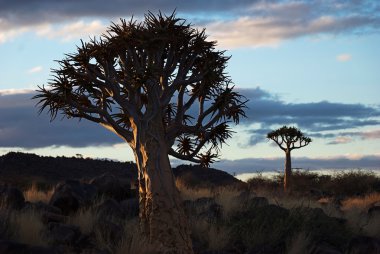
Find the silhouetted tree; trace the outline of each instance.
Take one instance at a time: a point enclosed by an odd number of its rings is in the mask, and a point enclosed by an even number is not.
[[[170,164],[168,155],[207,166],[217,158],[218,150],[232,134],[230,123],[238,124],[240,118],[245,116],[246,98],[234,91],[229,78],[224,71],[229,58],[223,52],[215,49],[216,42],[207,40],[204,30],[199,31],[182,19],[176,18],[174,13],[170,16],[148,13],[143,22],[121,20],[120,24],[112,24],[104,35],[87,43],[82,41],[75,54],[68,54],[64,60],[58,61],[60,68],[53,71],[54,79],[48,83],[48,87],[39,87],[38,93],[34,98],[39,100],[40,112],[47,108],[53,121],[59,112],[68,118],[83,118],[100,124],[118,135],[132,147],[138,168],[140,211],[140,229],[151,241],[158,240],[162,248],[159,253],[192,253],[190,234]]]
[[[286,154],[284,174],[284,188],[285,192],[290,186],[291,182],[291,151],[306,146],[311,142],[312,142],[311,138],[305,136],[298,128],[292,127],[283,126],[283,127],[268,133],[266,138],[273,140]]]

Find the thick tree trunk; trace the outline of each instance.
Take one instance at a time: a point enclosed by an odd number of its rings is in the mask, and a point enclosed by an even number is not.
[[[290,150],[287,150],[285,151],[286,155],[285,164],[284,181],[284,191],[288,191],[291,183],[291,157]]]
[[[158,244],[157,253],[193,253],[190,233],[185,214],[182,207],[182,201],[175,184],[175,179],[171,168],[166,145],[163,135],[163,130],[159,122],[156,126],[152,125],[135,132],[136,140],[135,155],[139,173],[139,192],[140,210],[139,212],[141,233],[153,244]]]

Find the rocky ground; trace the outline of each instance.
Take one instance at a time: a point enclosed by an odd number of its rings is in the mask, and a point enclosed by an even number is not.
[[[358,211],[360,221],[355,221],[360,225],[355,228],[347,215],[350,211],[344,209],[344,198],[325,194],[319,190],[311,189],[306,196],[309,203],[299,203],[290,204],[289,200],[300,200],[299,193],[292,196],[277,193],[273,196],[261,193],[257,189],[234,178],[228,174],[211,169],[203,170],[193,166],[181,166],[176,169],[177,184],[184,199],[183,204],[191,226],[194,251],[198,253],[257,253],[331,253],[380,253],[380,194]],[[99,175],[88,178],[76,172],[71,179],[59,179],[64,173],[58,173],[59,177],[49,174],[49,181],[54,187],[48,198],[42,201],[34,200],[25,200],[25,184],[15,180],[12,185],[3,180],[0,190],[0,253],[5,254],[76,253],[80,254],[151,253],[148,247],[135,236],[138,217],[138,201],[132,173],[113,174],[118,166],[111,166],[112,169],[96,171]],[[38,175],[38,179],[49,171],[38,172],[35,168],[40,168],[44,165],[34,156],[34,161],[26,162],[20,159],[23,156],[17,153],[0,158],[0,164],[9,166],[0,168],[0,174],[16,166],[10,165],[13,161],[29,173]],[[48,157],[50,165],[65,171],[64,166]],[[85,159],[71,158],[78,168]],[[87,173],[95,163],[77,170]]]

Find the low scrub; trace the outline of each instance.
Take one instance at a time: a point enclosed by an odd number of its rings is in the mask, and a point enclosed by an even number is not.
[[[331,175],[325,175],[303,170],[295,170],[292,174],[292,182],[291,191],[303,195],[309,195],[310,192],[317,191],[322,195],[347,196],[364,195],[375,192],[380,192],[380,179],[373,171],[358,170],[344,171],[335,173]],[[247,182],[250,189],[259,193],[278,192],[282,190],[283,186],[283,173],[278,173],[271,177],[263,177],[261,173],[247,181]]]
[[[184,200],[184,206],[189,220],[195,253],[207,252],[212,253],[308,253],[312,250],[316,253],[335,252],[346,253],[351,239],[356,236],[380,238],[380,214],[368,214],[370,208],[380,204],[380,192],[374,192],[379,180],[374,174],[360,171],[342,173],[330,176],[321,176],[310,172],[296,171],[293,175],[294,187],[290,193],[283,193],[280,173],[269,179],[260,175],[248,181],[248,188],[229,186],[223,186],[208,188],[204,186],[193,188],[178,180],[177,186]],[[130,207],[131,203],[101,197],[89,205],[63,218],[61,230],[78,231],[80,235],[75,239],[88,239],[92,249],[112,254],[131,253],[153,253],[157,246],[140,234],[137,214],[128,217],[116,216],[123,207]],[[44,215],[32,210],[11,211],[1,207],[0,212],[0,239],[12,240],[26,244],[51,247],[52,243],[47,233],[51,225],[43,221]],[[23,192],[28,202],[42,202],[47,203],[53,191],[40,190],[37,186],[32,186]],[[360,184],[346,188],[354,177],[362,180],[371,187],[364,187]],[[78,249],[68,246],[69,253],[80,253]],[[309,190],[317,190],[319,196],[315,197]],[[107,201],[111,210],[104,206]]]

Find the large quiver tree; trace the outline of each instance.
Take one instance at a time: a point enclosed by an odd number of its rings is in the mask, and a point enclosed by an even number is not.
[[[58,61],[60,68],[53,70],[54,78],[47,87],[40,87],[37,95],[33,98],[39,99],[40,111],[47,109],[54,120],[59,112],[68,118],[86,119],[100,124],[115,133],[128,143],[133,150],[138,168],[140,207],[140,230],[152,241],[157,240],[161,246],[160,252],[169,253],[192,253],[192,247],[188,228],[169,161],[168,155],[207,166],[214,161],[221,146],[232,133],[229,124],[239,122],[240,117],[244,116],[245,98],[234,91],[230,80],[224,72],[228,59],[223,52],[215,49],[215,42],[206,40],[205,32],[193,28],[183,20],[176,18],[174,13],[170,16],[149,13],[142,22],[121,20],[121,24],[113,24],[101,38],[82,43],[74,54],[67,55],[65,59]]]
[[[267,134],[267,138],[272,140],[285,152],[286,158],[285,156],[284,179],[284,190],[287,191],[291,184],[291,175],[292,171],[291,160],[291,152],[292,150],[301,148],[308,145],[312,140],[308,137],[303,134],[300,130],[295,127],[290,127],[284,126],[276,130],[272,131]]]

